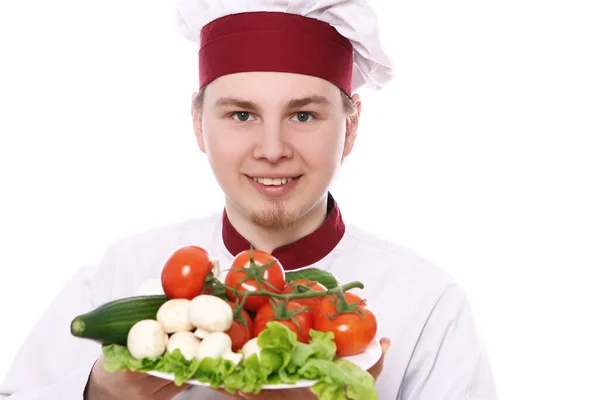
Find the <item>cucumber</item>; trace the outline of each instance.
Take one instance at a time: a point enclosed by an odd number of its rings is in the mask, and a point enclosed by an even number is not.
[[[286,282],[289,282],[297,280],[307,280],[316,281],[320,283],[329,289],[337,288],[340,284],[335,276],[330,272],[315,268],[309,268],[295,271],[285,271]]]
[[[78,316],[72,320],[70,328],[72,335],[80,338],[89,339],[100,343],[104,345],[115,344],[126,345],[129,331],[134,324],[145,319],[156,319],[157,312],[162,305],[169,300],[167,296],[163,295],[151,295],[149,296],[136,296],[110,301],[87,313]]]

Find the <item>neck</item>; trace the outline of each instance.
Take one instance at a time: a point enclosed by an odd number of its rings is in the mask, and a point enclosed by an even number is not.
[[[292,226],[283,230],[271,230],[253,224],[237,207],[226,201],[226,212],[232,226],[257,249],[270,253],[275,249],[296,241],[306,236],[315,231],[319,228],[326,218],[327,212],[327,196],[324,196],[316,205],[303,216]]]

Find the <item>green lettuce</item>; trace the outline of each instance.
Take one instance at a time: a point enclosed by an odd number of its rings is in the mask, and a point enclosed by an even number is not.
[[[208,358],[201,360],[186,360],[178,349],[157,358],[139,360],[132,357],[126,346],[114,344],[104,346],[103,351],[106,361],[104,368],[110,372],[128,370],[142,372],[156,371],[173,374],[175,384],[180,385],[189,380],[196,380],[208,384],[214,388],[222,388],[230,393],[240,392],[258,394],[265,384],[293,384],[302,379],[317,381],[310,389],[320,400],[341,400],[346,399],[377,400],[377,394],[374,388],[374,379],[370,374],[351,362],[341,359],[335,359],[336,349],[333,333],[311,330],[308,344],[297,341],[296,334],[284,325],[271,321],[257,339],[257,344],[261,350],[259,355],[255,354],[236,365],[229,360]]]
[[[304,376],[308,379],[318,379],[319,381],[311,387],[311,391],[316,394],[319,399],[328,400],[343,400],[347,398],[353,399],[370,400],[377,400],[377,393],[374,388],[374,378],[368,373],[349,361],[341,359],[336,360],[332,362],[324,360],[312,359],[300,369],[300,374]]]

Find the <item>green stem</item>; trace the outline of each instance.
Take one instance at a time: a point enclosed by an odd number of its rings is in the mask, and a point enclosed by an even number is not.
[[[279,294],[264,290],[252,292],[240,291],[220,283],[226,290],[232,292],[237,296],[241,294],[249,296],[268,296],[288,300],[307,298],[322,297],[339,292],[341,289],[342,292],[356,288],[363,289],[364,285],[358,281],[354,281],[339,287],[325,291],[312,291],[300,293]]]

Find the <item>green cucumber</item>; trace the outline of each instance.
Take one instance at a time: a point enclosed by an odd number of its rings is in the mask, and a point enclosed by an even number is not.
[[[297,280],[305,280],[316,281],[322,284],[328,289],[332,289],[337,288],[340,284],[336,277],[331,273],[327,271],[316,268],[307,268],[307,269],[288,271],[285,272],[286,282],[289,282]]]
[[[134,324],[142,320],[149,319],[156,319],[157,312],[162,305],[169,300],[167,296],[163,295],[151,295],[149,296],[137,296],[124,298],[108,302],[87,313],[77,316],[71,323],[70,329],[72,335],[81,338],[88,339],[99,342],[104,345],[115,344],[126,345],[129,331]]]

